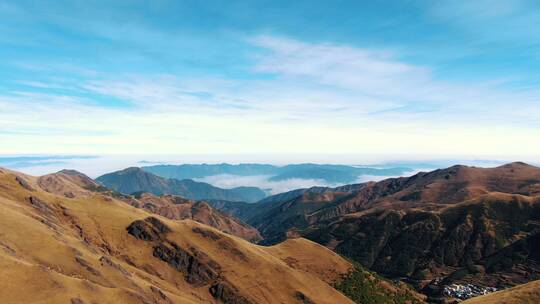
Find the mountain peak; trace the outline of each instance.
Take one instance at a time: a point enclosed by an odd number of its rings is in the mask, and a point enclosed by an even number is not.
[[[515,161],[517,162],[513,162],[505,164],[499,167],[500,168],[538,168],[534,166],[520,161]]]
[[[137,192],[149,192],[156,195],[169,194],[179,195],[188,199],[202,200],[205,199],[216,199],[232,201],[241,201],[254,202],[264,198],[265,194],[261,189],[252,187],[233,189],[223,189],[203,182],[199,182],[189,179],[183,179],[167,178],[159,176],[136,167],[132,167],[100,176],[96,180],[105,186],[116,191],[127,194],[131,194]]]
[[[139,167],[129,167],[122,170],[116,172],[126,173],[130,173],[141,172],[148,173],[141,168]]]

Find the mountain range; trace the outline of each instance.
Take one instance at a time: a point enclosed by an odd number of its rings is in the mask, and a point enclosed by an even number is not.
[[[212,217],[194,215],[200,207],[193,202],[172,196],[158,197],[146,194],[128,196],[108,189],[90,179],[81,173],[69,170],[40,177],[35,177],[0,168],[0,276],[9,280],[0,280],[0,301],[7,304],[18,303],[212,303],[240,304],[271,303],[365,303],[358,299],[373,299],[390,303],[421,303],[425,298],[402,284],[394,284],[348,261],[323,246],[302,238],[290,239],[278,245],[266,247],[258,246],[230,233],[223,232],[228,226],[217,225],[221,213],[213,213]],[[158,208],[169,204],[185,206],[188,211],[161,215]]]
[[[259,175],[266,175],[270,176],[270,181],[281,181],[291,179],[310,179],[321,180],[330,184],[342,184],[355,182],[362,175],[387,176],[397,176],[414,170],[404,167],[377,168],[324,164],[313,164],[309,163],[301,164],[294,164],[283,166],[279,166],[264,164],[239,164],[235,165],[223,163],[224,164],[194,164],[172,165],[162,165],[146,166],[141,168],[144,170],[165,178],[186,179],[202,178],[210,176],[223,174],[244,176]]]
[[[211,202],[214,206],[237,216],[258,229],[264,239],[262,244],[275,244],[292,237],[305,237],[323,245],[389,278],[405,280],[434,299],[442,297],[446,286],[453,283],[506,288],[540,278],[540,168],[521,163],[512,163],[500,167],[487,169],[463,166],[455,166],[445,169],[419,173],[413,176],[359,184],[343,188],[317,188],[294,191],[266,198],[267,203],[255,206],[237,203]]]
[[[493,168],[459,166],[419,173],[413,176],[335,187],[314,187],[295,190],[267,197],[255,203],[232,201],[217,187],[189,188],[179,180],[162,178],[137,168],[131,168],[105,175],[95,180],[75,170],[63,170],[56,173],[35,177],[0,168],[0,275],[11,279],[0,283],[1,303],[26,303],[45,298],[55,303],[121,302],[126,303],[343,303],[444,303],[464,300],[471,303],[534,303],[539,297],[536,288],[540,279],[540,168],[523,163],[511,163]],[[209,200],[187,199],[185,193],[193,195],[194,188]],[[18,291],[25,284],[41,287],[27,292]]]
[[[213,186],[207,183],[197,182],[190,179],[186,179],[164,178],[148,172],[136,167],[131,167],[126,169],[106,174],[97,178],[96,181],[109,188],[122,193],[129,194],[140,192],[149,192],[157,195],[166,194],[172,194],[181,196],[188,199],[202,200],[203,199],[217,199],[233,201],[255,202],[265,197],[265,192],[258,188],[254,187],[238,187],[230,189],[224,189]]]

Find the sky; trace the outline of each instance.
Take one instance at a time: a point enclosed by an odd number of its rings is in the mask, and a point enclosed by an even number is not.
[[[68,154],[267,155],[392,155],[419,157],[477,157],[539,161],[540,154],[540,2],[511,0],[443,1],[75,1],[0,1],[0,155]]]

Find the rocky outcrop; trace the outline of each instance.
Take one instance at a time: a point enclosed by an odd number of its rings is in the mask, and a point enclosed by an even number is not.
[[[221,302],[229,304],[248,304],[252,303],[245,297],[232,285],[224,280],[221,274],[221,267],[217,262],[211,259],[204,253],[194,248],[184,249],[174,242],[167,240],[166,234],[171,232],[170,228],[158,219],[153,217],[149,217],[144,220],[137,220],[130,224],[127,228],[128,233],[140,240],[153,242],[153,256],[166,263],[182,274],[187,282],[195,287],[208,286],[210,294]],[[217,234],[194,226],[193,231],[211,239],[217,241],[221,239]]]
[[[138,239],[146,241],[156,241],[162,239],[162,235],[171,231],[167,226],[157,219],[153,217],[149,217],[144,220],[137,220],[130,224],[127,228],[128,233],[132,235]]]
[[[229,284],[225,282],[218,282],[214,284],[209,288],[210,294],[215,298],[221,302],[225,304],[251,304],[252,302],[248,300],[244,297],[239,294],[238,290]]]
[[[16,176],[15,179],[22,187],[29,191],[30,191],[34,192],[35,190],[25,179],[19,176]]]
[[[295,294],[296,299],[297,299],[303,304],[316,304],[312,300],[301,292],[297,291]]]
[[[191,284],[198,286],[206,285],[218,279],[220,268],[216,262],[209,260],[207,256],[200,252],[192,253],[179,247],[175,242],[163,242],[154,246],[153,252],[153,256],[167,263],[174,268],[184,274],[186,281]]]
[[[54,214],[54,210],[46,203],[39,198],[35,196],[29,196],[27,200],[32,207],[39,211],[41,215],[46,216],[50,216]]]

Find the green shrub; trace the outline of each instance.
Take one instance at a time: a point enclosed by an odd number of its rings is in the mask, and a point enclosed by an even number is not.
[[[386,284],[394,284],[390,282],[383,282],[384,279],[363,269],[363,267],[356,263],[354,263],[355,265],[353,270],[333,286],[356,303],[367,304],[380,304],[384,303],[393,304],[404,304],[423,303],[416,298],[405,288],[396,287],[397,292],[390,290],[383,285]]]

